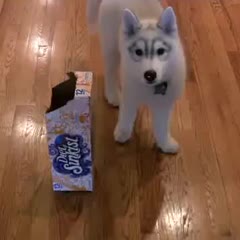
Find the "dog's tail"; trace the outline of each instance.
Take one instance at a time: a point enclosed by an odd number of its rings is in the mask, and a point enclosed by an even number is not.
[[[89,30],[89,32],[93,34],[96,33],[98,29],[97,28],[98,16],[99,10],[102,0],[87,0],[87,19]]]

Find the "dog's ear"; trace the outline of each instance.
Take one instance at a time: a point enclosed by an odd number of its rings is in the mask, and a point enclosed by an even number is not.
[[[177,32],[177,22],[175,13],[172,7],[167,7],[163,12],[160,19],[158,23],[158,27],[162,29],[166,34],[171,34]]]
[[[122,16],[123,24],[123,30],[126,35],[130,37],[137,33],[137,32],[141,27],[141,25],[138,18],[137,17],[132,11],[128,9],[124,9],[123,12],[123,18]]]

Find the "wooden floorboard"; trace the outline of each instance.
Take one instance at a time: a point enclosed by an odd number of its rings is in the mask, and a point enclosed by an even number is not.
[[[78,239],[95,240],[184,240],[240,240],[240,217],[240,91],[240,0],[208,0],[194,1],[164,0],[164,5],[172,5],[177,13],[181,35],[185,47],[188,65],[188,76],[185,94],[176,106],[172,126],[174,134],[181,144],[181,152],[175,156],[168,156],[160,153],[155,148],[151,124],[151,117],[147,109],[142,108],[139,113],[132,141],[126,145],[120,146],[113,141],[113,130],[117,120],[118,110],[108,106],[103,95],[103,64],[98,36],[88,36],[85,18],[86,0],[20,0],[5,0],[0,17],[0,165],[0,240],[74,240]],[[72,70],[90,70],[94,72],[94,82],[92,98],[93,108],[94,176],[95,188],[93,193],[77,193],[59,194],[53,193],[51,183],[50,162],[48,156],[44,112],[50,101],[51,87],[62,81],[66,72]]]

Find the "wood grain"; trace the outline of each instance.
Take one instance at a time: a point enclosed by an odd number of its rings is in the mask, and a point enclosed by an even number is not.
[[[176,156],[168,156],[160,153],[155,147],[153,135],[151,114],[144,108],[140,109],[132,141],[124,146],[120,146],[113,141],[113,130],[117,120],[118,110],[109,107],[103,97],[103,64],[98,36],[88,37],[85,19],[86,0],[22,0],[6,0],[0,16],[0,142],[1,149],[0,160],[0,240],[73,240],[78,239],[95,240],[240,240],[239,217],[240,192],[239,188],[240,170],[239,158],[240,154],[240,107],[240,51],[240,0],[210,0],[192,1],[164,0],[164,6],[173,5],[178,17],[179,27],[186,52],[188,67],[188,75],[186,91],[183,97],[176,105],[172,126],[174,134],[181,144],[181,152]],[[50,101],[51,87],[62,81],[66,72],[71,70],[90,70],[94,72],[93,101],[93,135],[95,192],[91,193],[53,193],[51,183],[50,163],[48,158],[44,112]]]

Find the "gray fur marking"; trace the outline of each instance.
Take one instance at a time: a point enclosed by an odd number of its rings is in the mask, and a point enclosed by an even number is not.
[[[167,53],[171,51],[171,46],[160,38],[158,37],[157,37],[150,40],[148,40],[144,38],[140,38],[133,43],[128,49],[129,52],[133,61],[139,62],[144,58],[148,58],[152,59],[155,57],[162,57],[157,55],[157,49],[156,45],[159,41],[164,47],[163,47]],[[136,53],[136,50],[139,50],[137,49],[142,50],[143,54],[142,56],[138,56]],[[144,46],[141,46],[142,45]]]

